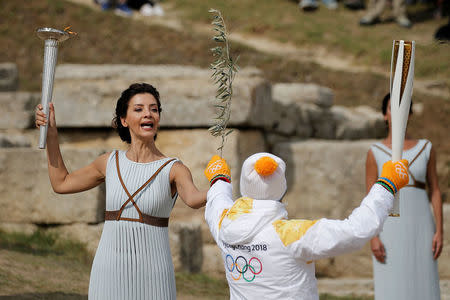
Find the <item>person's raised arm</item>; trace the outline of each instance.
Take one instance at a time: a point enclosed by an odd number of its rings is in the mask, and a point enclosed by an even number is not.
[[[185,165],[180,162],[175,162],[170,172],[170,181],[175,183],[176,189],[179,195],[187,206],[197,209],[205,206],[206,202],[206,197],[207,191],[199,191],[195,185],[193,181],[191,172]]]
[[[36,111],[36,127],[38,128],[48,122],[47,142],[47,147],[46,147],[48,163],[48,171],[51,184],[54,191],[61,194],[81,192],[92,188],[103,182],[105,177],[106,164],[109,153],[104,154],[100,156],[92,163],[76,171],[69,173],[64,163],[60,150],[58,139],[58,135],[55,118],[55,113],[53,103],[50,103],[49,108],[49,121],[42,110],[42,105],[38,104]]]
[[[210,188],[207,194],[207,202],[205,212],[205,219],[209,227],[211,233],[215,241],[218,242],[219,231],[222,221],[228,210],[233,204],[232,194],[231,177],[230,169],[225,160],[216,155],[211,158],[204,172],[204,173],[210,184]]]
[[[371,149],[370,151],[370,148],[367,154],[365,168],[365,177],[366,191],[366,195],[370,190],[378,178],[378,173],[376,161]]]
[[[365,173],[366,193],[368,194],[370,190],[375,183],[378,177],[378,173],[376,161],[374,156],[372,150],[369,150],[367,154],[366,163]],[[381,240],[378,236],[374,236],[370,241],[371,250],[374,256],[379,262],[384,263],[385,261],[386,254],[384,246]]]
[[[383,165],[383,169],[381,175],[373,186],[368,194],[364,199],[359,207],[354,210],[346,220],[337,220],[321,219],[316,222],[310,227],[306,229],[306,233],[289,247],[295,257],[309,261],[338,255],[359,249],[371,238],[379,233],[386,218],[393,204],[394,196],[400,188],[404,187],[409,181],[407,160],[403,160],[396,162],[388,161]]]
[[[436,167],[437,160],[436,155],[434,148],[431,148],[430,157],[427,168],[427,181],[429,188],[431,200],[432,205],[435,218],[436,227],[436,231],[433,237],[432,244],[433,257],[436,259],[440,256],[442,250],[443,244],[443,223],[442,202],[441,193],[438,182],[438,177]]]

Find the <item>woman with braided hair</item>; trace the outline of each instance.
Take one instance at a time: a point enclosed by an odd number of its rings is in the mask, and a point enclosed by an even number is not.
[[[409,138],[406,134],[402,158],[409,160],[409,183],[400,193],[400,217],[390,217],[385,223],[382,232],[371,240],[371,247],[373,254],[373,261],[375,300],[421,300],[425,299],[432,300],[440,299],[439,276],[437,266],[437,260],[441,253],[443,242],[443,229],[442,202],[436,169],[436,155],[430,141],[423,139],[417,140]],[[382,164],[391,159],[391,146],[392,134],[391,129],[390,96],[388,93],[382,101],[382,111],[389,130],[388,135],[383,141],[373,144],[367,153],[366,168],[366,188],[368,193],[376,181],[381,171]],[[425,186],[428,186],[434,214],[434,221],[430,208],[430,203]]]
[[[50,104],[49,119],[42,111],[42,106],[38,105],[36,112],[36,127],[48,124],[47,145],[48,171],[53,190],[58,193],[76,193],[96,187],[102,182],[106,182],[106,201],[105,222],[102,234],[92,266],[89,289],[89,300],[122,299],[176,299],[175,279],[168,238],[168,219],[178,194],[187,205],[193,208],[203,207],[206,202],[206,191],[199,191],[194,184],[189,169],[177,159],[167,157],[159,151],[155,144],[161,113],[161,105],[158,91],[151,85],[143,83],[132,85],[122,93],[117,102],[116,113],[113,124],[122,140],[129,144],[128,151],[113,151],[99,156],[93,163],[73,172],[67,172],[59,147],[54,106]]]

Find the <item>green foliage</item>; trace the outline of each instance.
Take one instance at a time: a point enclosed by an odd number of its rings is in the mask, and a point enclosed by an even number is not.
[[[212,278],[205,274],[200,273],[198,274],[183,273],[176,273],[176,284],[178,293],[184,295],[190,295],[199,296],[199,299],[229,299],[229,292],[228,285],[225,278],[219,279]]]
[[[210,9],[209,12],[215,14],[212,23],[215,33],[212,40],[219,44],[219,45],[211,49],[215,60],[210,66],[213,71],[212,77],[217,88],[214,107],[217,109],[217,116],[214,118],[215,122],[213,126],[208,129],[214,137],[220,136],[222,140],[220,147],[216,150],[220,150],[220,156],[222,156],[222,152],[226,138],[233,130],[227,129],[227,126],[230,118],[232,97],[233,92],[232,87],[232,83],[238,70],[238,67],[235,61],[230,57],[230,48],[227,35],[228,35],[225,22],[220,11],[214,9]]]
[[[56,233],[50,233],[40,229],[31,234],[27,234],[19,232],[5,233],[7,232],[0,231],[0,248],[25,253],[29,253],[34,255],[45,256],[51,255],[64,256],[68,258],[77,260],[83,263],[89,264],[91,258],[83,244],[78,242],[60,238]]]

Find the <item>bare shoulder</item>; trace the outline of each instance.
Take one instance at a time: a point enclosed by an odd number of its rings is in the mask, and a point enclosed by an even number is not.
[[[108,160],[112,152],[107,152],[103,154],[102,154],[94,160],[93,164],[99,172],[103,174],[104,175],[106,175],[106,168]]]
[[[179,160],[175,162],[174,162],[172,167],[171,169],[171,173],[175,173],[189,171],[189,168],[180,161]]]
[[[190,172],[189,168],[180,161],[176,161],[173,165],[170,171],[170,179],[171,181],[180,176],[190,176],[191,172]]]
[[[371,162],[375,162],[375,158],[371,148],[369,148],[368,152],[367,150],[366,163],[368,162],[373,163]]]

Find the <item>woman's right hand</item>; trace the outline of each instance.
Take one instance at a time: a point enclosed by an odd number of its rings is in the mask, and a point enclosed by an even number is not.
[[[35,124],[38,129],[41,125],[46,125],[48,121],[47,117],[44,112],[42,104],[38,104],[35,111]],[[49,103],[49,116],[50,114],[49,123],[49,127],[56,127],[55,115],[53,103]]]
[[[385,259],[386,255],[384,246],[379,237],[375,237],[370,240],[371,248],[371,249],[375,258],[381,263],[385,263]]]

